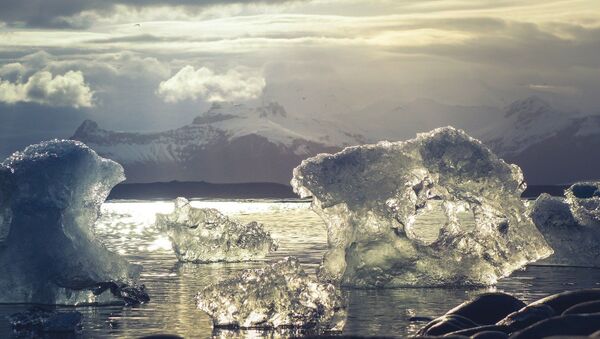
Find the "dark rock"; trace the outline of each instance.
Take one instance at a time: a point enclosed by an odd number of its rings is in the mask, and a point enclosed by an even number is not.
[[[531,306],[538,305],[542,304],[550,306],[554,310],[556,314],[561,314],[569,308],[575,305],[590,301],[600,300],[600,288],[594,288],[592,289],[585,289],[573,291],[569,291],[549,296],[534,302],[529,305]]]
[[[573,314],[571,315],[559,316],[547,319],[534,324],[520,331],[514,333],[509,337],[512,339],[530,339],[543,338],[553,336],[587,336],[592,334],[600,329],[600,314],[586,314],[582,315],[578,314]]]
[[[123,299],[126,305],[134,305],[141,304],[149,302],[150,298],[148,294],[145,289],[145,285],[128,285],[124,283],[111,281],[109,282],[101,282],[95,285],[92,289],[94,294],[98,295],[104,292],[109,289],[114,296]]]
[[[125,286],[120,289],[119,294],[120,292],[120,297],[124,299],[125,303],[128,305],[133,305],[147,303],[150,299],[148,294],[145,289],[145,285],[144,284],[136,286]]]
[[[504,339],[508,338],[508,334],[504,332],[498,331],[484,331],[476,334],[470,337],[472,339]]]
[[[473,299],[462,304],[452,309],[445,314],[449,315],[451,314],[463,316],[481,325],[493,325],[504,318],[511,313],[517,311],[526,306],[526,304],[520,300],[508,294],[499,292],[494,292],[492,293],[485,293],[478,296]]]
[[[510,332],[505,326],[493,325],[486,325],[482,326],[479,326],[449,333],[452,335],[460,335],[469,337],[477,334],[483,332],[487,332],[491,331],[496,332],[501,332],[507,334],[511,333]]]
[[[547,319],[556,315],[554,310],[550,306],[543,304],[537,305],[530,305],[510,314],[506,317],[498,322],[497,325],[505,326],[508,330],[507,334],[523,329],[540,321]]]
[[[469,337],[458,335],[445,335],[444,334],[443,339],[469,339]],[[427,335],[423,336],[417,336],[411,338],[413,339],[438,339],[442,337],[438,336],[430,336]],[[366,337],[361,337],[361,339],[363,339]],[[373,337],[369,337],[367,338],[371,338]]]
[[[574,305],[569,308],[562,313],[562,315],[575,314],[585,314],[600,313],[600,300],[596,300],[594,301],[590,301]]]
[[[418,335],[427,336],[439,336],[443,335],[460,330],[467,329],[480,326],[478,324],[467,318],[460,315],[454,314],[448,314],[437,318],[426,325],[418,333]]]

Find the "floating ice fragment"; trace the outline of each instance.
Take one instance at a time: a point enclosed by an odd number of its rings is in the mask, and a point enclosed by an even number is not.
[[[565,191],[566,198],[554,197],[547,194],[540,195],[532,205],[530,214],[534,222],[547,241],[554,250],[554,254],[541,262],[547,264],[586,266],[600,267],[600,196],[598,188],[599,183],[586,182],[584,183],[576,183]]]
[[[328,233],[328,248],[319,271],[319,276],[322,280],[339,282],[343,285],[366,288],[381,287],[463,285],[489,285],[528,263],[548,256],[553,252],[528,216],[520,196],[525,187],[521,170],[517,166],[505,163],[480,142],[451,126],[420,134],[414,139],[402,142],[381,142],[377,144],[351,147],[335,154],[321,154],[303,161],[295,170],[291,185],[301,197],[313,196],[312,209],[325,220]]]
[[[268,253],[277,249],[277,245],[268,232],[264,230],[263,226],[255,222],[251,222],[245,225],[235,222],[215,209],[207,208],[193,208],[185,198],[176,198],[175,203],[175,209],[172,214],[156,214],[156,226],[161,230],[166,231],[172,243],[172,246],[179,261],[200,263],[219,262],[236,262],[264,258]]]
[[[197,306],[211,317],[215,327],[247,328],[280,328],[284,327],[299,328],[316,328],[328,331],[341,331],[345,323],[346,315],[345,305],[340,293],[332,284],[319,282],[305,273],[296,258],[286,258],[278,262],[260,269],[250,269],[241,273],[236,277],[208,286],[196,295]]]
[[[600,182],[579,182],[574,184],[565,191],[566,199],[575,218],[579,224],[586,225],[595,225],[600,226]]]
[[[108,303],[123,303],[123,296],[95,291],[98,284],[111,282],[130,283],[137,277],[142,266],[129,264],[120,256],[109,251],[96,239],[92,227],[98,217],[101,205],[113,186],[124,179],[123,170],[119,164],[97,156],[95,152],[80,142],[55,140],[29,146],[23,152],[17,152],[0,164],[0,303],[77,304]]]

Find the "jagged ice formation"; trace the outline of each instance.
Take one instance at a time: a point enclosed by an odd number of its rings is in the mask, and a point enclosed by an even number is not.
[[[280,328],[284,327],[299,328],[316,328],[326,331],[341,331],[345,323],[346,317],[345,305],[340,293],[332,284],[319,282],[314,278],[307,275],[301,267],[297,259],[288,257],[276,263],[260,269],[250,269],[242,272],[236,277],[208,286],[196,295],[197,306],[211,317],[215,327],[247,328]]]
[[[193,208],[185,198],[178,198],[174,200],[175,208],[172,214],[157,214],[156,221],[157,228],[166,232],[172,242],[172,246],[179,261],[200,263],[219,262],[236,262],[264,258],[268,253],[277,249],[277,245],[268,232],[264,230],[263,225],[253,222],[244,225],[230,219],[215,209],[207,208]]]
[[[594,182],[581,182],[574,184],[565,191],[565,198],[551,196],[547,194],[540,195],[532,205],[530,214],[533,220],[551,246],[555,254],[542,262],[548,264],[587,266],[599,267],[600,263],[600,183]]]
[[[123,170],[119,164],[97,156],[95,152],[80,142],[55,140],[29,146],[24,151],[15,153],[0,164],[0,303],[76,304],[105,303],[123,303],[123,293],[128,294],[126,283],[131,283],[139,273],[141,266],[130,264],[118,255],[109,251],[95,238],[92,227],[98,217],[101,206],[112,187],[124,179]],[[137,301],[148,301],[145,292],[137,290],[143,300]],[[108,289],[102,286],[112,284],[119,287]]]
[[[495,155],[485,146],[462,131],[447,127],[420,134],[414,139],[402,142],[381,142],[377,144],[351,147],[335,154],[322,154],[306,160],[294,170],[294,177],[291,184],[301,197],[313,196],[312,207],[326,222],[328,234],[328,248],[319,271],[319,277],[324,280],[339,282],[343,285],[364,288],[414,286],[489,285],[528,263],[548,256],[553,252],[527,215],[520,196],[525,187],[522,173],[517,165],[509,165]]]

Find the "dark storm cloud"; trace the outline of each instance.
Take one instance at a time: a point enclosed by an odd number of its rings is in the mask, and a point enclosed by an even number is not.
[[[117,5],[123,5],[138,8],[158,6],[188,7],[192,10],[218,5],[239,4],[275,4],[302,1],[302,0],[190,0],[82,0],[75,1],[70,0],[18,0],[14,1],[0,1],[0,21],[16,26],[55,28],[80,28],[90,26],[92,23],[89,18],[75,21],[68,19],[85,11],[94,11],[103,14],[111,14]]]

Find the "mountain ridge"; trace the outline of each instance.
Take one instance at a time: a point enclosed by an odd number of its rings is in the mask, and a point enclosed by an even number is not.
[[[600,161],[593,157],[594,151],[600,147],[600,115],[587,115],[574,111],[559,110],[540,97],[532,96],[513,102],[502,109],[472,106],[455,106],[439,103],[433,100],[417,100],[404,104],[387,104],[393,110],[385,111],[385,103],[381,105],[381,111],[365,111],[361,121],[340,117],[338,122],[317,119],[290,114],[283,106],[275,102],[255,107],[230,103],[215,104],[205,113],[193,119],[192,123],[179,128],[160,132],[140,133],[103,130],[95,121],[85,120],[71,137],[86,143],[101,155],[121,163],[125,167],[129,182],[151,182],[177,180],[239,183],[244,182],[274,182],[288,185],[292,169],[304,159],[319,153],[336,152],[347,146],[368,143],[383,139],[402,140],[414,137],[415,133],[437,127],[440,122],[460,128],[483,142],[502,158],[521,167],[528,182],[532,184],[564,184],[576,181],[600,178]]]

